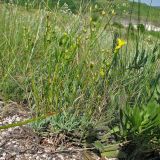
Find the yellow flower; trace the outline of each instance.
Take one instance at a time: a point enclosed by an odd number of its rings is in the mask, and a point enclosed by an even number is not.
[[[116,52],[126,44],[126,43],[123,39],[119,39],[118,37],[117,42],[117,44],[115,48],[115,52]]]

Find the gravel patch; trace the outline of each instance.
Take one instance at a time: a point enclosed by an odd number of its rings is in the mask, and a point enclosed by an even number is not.
[[[93,153],[81,148],[70,145],[66,146],[58,146],[60,147],[55,146],[55,139],[54,141],[52,137],[40,137],[30,128],[26,125],[26,126],[10,128],[5,130],[0,130],[0,160],[82,160],[86,160],[89,155],[90,159],[91,160],[100,160],[100,157],[99,157]],[[21,110],[17,103],[12,103],[12,102],[6,106],[3,102],[0,101],[0,112],[1,110],[0,119],[0,126],[11,124],[17,122],[26,120],[30,116],[23,110]]]

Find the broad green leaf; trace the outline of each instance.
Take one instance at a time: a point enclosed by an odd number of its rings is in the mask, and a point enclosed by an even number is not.
[[[114,151],[104,152],[101,153],[102,157],[111,158],[126,158],[126,154],[124,152],[117,150]]]

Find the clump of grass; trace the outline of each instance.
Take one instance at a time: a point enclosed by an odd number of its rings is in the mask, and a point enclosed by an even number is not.
[[[4,4],[2,7],[1,21],[3,25],[1,32],[1,54],[1,83],[2,94],[7,98],[7,97],[13,100],[19,100],[28,99],[31,108],[37,115],[54,111],[59,112],[60,109],[66,110],[69,108],[74,108],[75,112],[80,115],[84,112],[87,112],[90,116],[95,112],[96,108],[100,103],[103,95],[102,84],[104,77],[100,73],[104,60],[107,55],[104,54],[110,47],[103,49],[105,43],[101,44],[102,35],[110,21],[110,17],[102,15],[100,10],[99,15],[102,17],[97,21],[93,21],[92,14],[86,14],[86,19],[81,19],[81,15],[77,15],[66,12],[62,12],[62,8],[58,8],[51,12],[47,9],[27,11],[29,10],[22,11],[22,8],[16,5]],[[107,24],[101,23],[104,19],[107,20]],[[9,17],[12,13],[12,19]],[[97,54],[101,55],[97,58]],[[16,94],[16,90],[18,90],[18,94]]]

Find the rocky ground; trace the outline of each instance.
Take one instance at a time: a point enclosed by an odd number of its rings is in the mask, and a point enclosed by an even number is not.
[[[67,144],[63,145],[63,135],[58,135],[58,137],[41,137],[36,134],[31,128],[26,125],[26,126],[10,128],[5,130],[0,130],[0,160],[54,160],[98,160],[102,159],[95,154],[85,149],[79,148],[81,147],[76,147],[71,144]],[[14,123],[20,121],[25,120],[29,118],[29,115],[25,109],[24,109],[19,105],[17,103],[11,102],[7,105],[0,101],[0,126],[1,126]]]

